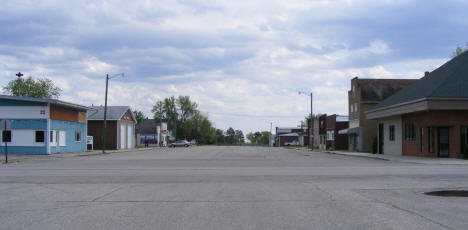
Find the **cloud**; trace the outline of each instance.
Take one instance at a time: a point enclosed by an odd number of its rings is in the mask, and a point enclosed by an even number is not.
[[[415,0],[371,1],[358,0],[312,1],[305,0],[289,1],[223,1],[207,0],[185,1],[69,1],[5,1],[0,9],[0,86],[16,78],[15,73],[21,71],[27,76],[51,78],[63,91],[63,100],[89,105],[103,104],[105,75],[125,72],[126,77],[111,79],[109,87],[109,105],[129,105],[150,115],[151,106],[158,100],[174,95],[188,95],[199,104],[200,109],[206,112],[219,128],[225,129],[231,126],[245,131],[269,130],[269,121],[276,126],[295,126],[310,110],[310,98],[297,94],[298,90],[314,93],[314,112],[347,114],[347,92],[351,78],[356,76],[370,78],[417,78],[447,61],[456,44],[465,44],[467,35],[465,18],[468,5],[454,2],[430,3]]]

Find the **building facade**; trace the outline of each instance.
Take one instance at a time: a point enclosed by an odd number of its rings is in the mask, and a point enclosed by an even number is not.
[[[275,144],[277,147],[294,145],[301,146],[307,145],[309,139],[308,134],[308,129],[306,128],[294,127],[276,127]]]
[[[106,115],[107,119],[106,126],[106,149],[112,149],[116,150],[123,149],[131,149],[135,147],[135,128],[136,120],[129,106],[108,106]],[[102,149],[103,145],[104,113],[104,106],[93,106],[89,112],[88,117],[88,135],[93,137],[94,145],[94,149]]]
[[[467,81],[468,71],[468,52],[464,52],[430,73],[426,72],[425,76],[367,111],[367,118],[377,120],[378,152],[384,154],[431,157],[446,157],[455,158],[468,157],[468,85]]]
[[[346,134],[339,134],[339,130],[347,129],[348,127],[348,117],[346,116],[342,116],[334,114],[326,117],[326,149],[329,150],[343,150],[347,149],[348,145],[348,139]]]
[[[348,102],[349,124],[349,128],[340,132],[340,134],[348,134],[348,151],[371,152],[373,149],[372,145],[376,135],[377,121],[367,119],[365,112],[370,109],[381,101],[394,94],[417,80],[411,79],[360,79],[356,77],[351,80],[351,88],[348,92]]]
[[[1,140],[7,139],[8,147],[8,153],[17,154],[48,154],[78,152],[86,152],[86,146],[87,127],[86,118],[86,112],[89,108],[85,106],[75,104],[53,99],[46,99],[0,95],[0,120],[7,119],[11,121],[11,131],[0,132]],[[4,148],[0,148],[2,153],[4,153]]]
[[[163,147],[167,146],[171,132],[167,128],[167,123],[163,122],[164,123],[157,123],[152,119],[145,119],[141,121],[143,122],[137,124],[135,129],[136,135],[136,141],[137,146],[161,146]]]
[[[325,114],[318,118],[319,128],[318,127],[319,143],[319,149],[322,150],[326,150],[326,146],[327,122],[327,115]]]
[[[319,124],[319,118],[314,118],[310,119],[311,118],[307,119],[308,127],[309,142],[308,146],[312,146],[312,148],[319,148],[320,146]],[[313,138],[310,138],[311,137]]]

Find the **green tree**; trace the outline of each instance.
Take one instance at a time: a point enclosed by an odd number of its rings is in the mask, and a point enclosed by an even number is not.
[[[11,80],[3,89],[5,93],[14,96],[22,96],[38,98],[59,98],[62,90],[58,87],[54,85],[53,81],[47,78],[42,78],[35,80],[31,78],[33,77],[29,77],[25,79],[15,80]]]
[[[241,144],[245,143],[244,142],[244,135],[242,131],[240,130],[235,130],[235,142]]]
[[[168,129],[176,131],[175,132],[174,136],[175,134],[176,139],[178,138],[177,133],[177,127],[178,111],[176,103],[176,100],[173,96],[169,98],[165,98],[163,102],[163,112],[164,110],[166,120],[168,124]]]
[[[215,130],[216,144],[224,144],[225,142],[225,138],[224,131],[220,129],[217,129]]]
[[[234,144],[235,142],[235,131],[231,126],[226,132],[226,142],[230,144]]]
[[[453,53],[452,54],[452,58],[457,56],[468,50],[468,42],[465,47],[458,45],[457,46],[457,47]]]
[[[142,111],[135,110],[134,112],[135,118],[137,121],[137,123],[141,123],[143,121],[144,117],[144,115]]]
[[[190,101],[190,97],[188,96],[179,96],[176,101],[180,114],[179,114],[181,122],[185,122],[194,115],[197,110],[197,103],[193,102]]]
[[[249,143],[254,144],[255,142],[255,138],[253,133],[251,132],[249,132],[246,136],[246,138],[251,142]]]
[[[155,105],[153,107],[151,111],[152,111],[154,115],[154,119],[156,123],[159,123],[167,120],[166,119],[164,108],[164,103],[161,101],[157,101]]]
[[[270,134],[271,133],[267,131],[263,131],[262,133],[261,131],[261,136],[259,140],[259,144],[264,145],[269,145]]]

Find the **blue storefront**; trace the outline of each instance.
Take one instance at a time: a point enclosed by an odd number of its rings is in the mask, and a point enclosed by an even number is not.
[[[4,141],[8,141],[8,152],[14,154],[48,154],[78,152],[82,152],[87,151],[86,146],[87,127],[86,114],[88,107],[66,102],[53,99],[45,99],[0,95],[0,120],[8,119],[11,123],[11,130],[0,132],[2,142],[0,152],[4,153]]]

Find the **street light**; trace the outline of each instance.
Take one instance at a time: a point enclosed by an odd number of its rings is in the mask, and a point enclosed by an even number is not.
[[[120,76],[124,77],[124,73],[120,73],[110,76],[108,75],[110,74],[106,74],[106,83],[105,98],[104,117],[104,123],[102,141],[102,153],[105,153],[106,137],[107,116],[107,104],[108,86],[108,81],[113,78]]]
[[[269,147],[272,147],[272,122],[265,122],[270,124],[270,128],[269,143]]]
[[[313,115],[313,94],[314,93],[310,92],[310,113],[311,125],[312,128],[313,124],[313,119],[312,121]],[[309,132],[309,148],[313,149],[313,136],[312,138],[313,131],[311,135]],[[299,91],[298,94],[300,95],[302,94],[308,96],[309,94],[305,92],[301,91]]]
[[[17,93],[18,95],[16,96],[20,96],[20,90],[21,80],[20,78],[24,75],[20,72],[16,73],[18,74],[14,74],[18,77],[18,83],[17,88],[18,86]]]

